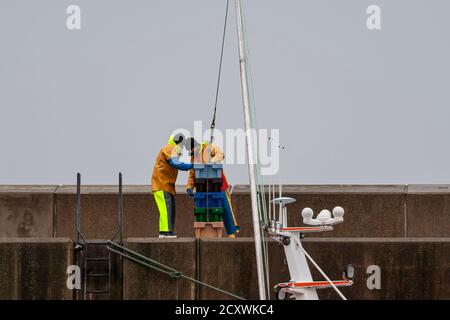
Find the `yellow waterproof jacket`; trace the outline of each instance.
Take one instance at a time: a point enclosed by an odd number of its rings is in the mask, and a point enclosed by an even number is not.
[[[191,163],[218,163],[222,162],[224,158],[224,154],[222,150],[217,146],[213,144],[209,144],[205,142],[202,142],[198,154],[191,157]],[[188,183],[187,181],[186,189],[193,189],[195,185],[194,181],[195,177],[195,172],[193,169],[189,171]]]
[[[168,144],[163,147],[159,152],[157,156],[153,170],[151,183],[152,187],[152,192],[162,190],[170,193],[174,195],[176,194],[175,189],[175,184],[178,174],[178,170],[170,164],[171,159],[178,159],[181,154],[181,149],[174,141],[172,135],[169,139]]]

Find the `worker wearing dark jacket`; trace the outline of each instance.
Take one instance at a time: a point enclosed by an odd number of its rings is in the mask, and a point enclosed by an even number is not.
[[[179,170],[187,171],[193,168],[192,163],[184,163],[180,161],[182,146],[185,140],[183,135],[180,134],[175,136],[170,136],[168,143],[159,152],[154,165],[152,177],[152,190],[159,212],[159,238],[175,238],[177,237],[174,231],[175,217],[176,213],[175,208],[175,184]]]

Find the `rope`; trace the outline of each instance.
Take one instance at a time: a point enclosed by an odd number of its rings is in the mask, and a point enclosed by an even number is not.
[[[347,300],[346,298],[337,287],[329,278],[325,273],[312,258],[301,245],[299,240],[295,238],[293,238],[296,242],[298,247],[302,250],[305,255],[326,280],[336,292],[340,297],[343,300]]]
[[[217,82],[215,97],[214,110],[213,116],[210,128],[211,130],[211,143],[213,142],[214,134],[215,123],[216,119],[216,115],[218,100],[220,84],[222,68],[223,57],[225,40],[227,23],[228,17],[229,0],[227,0],[223,31],[220,59],[219,66]]]

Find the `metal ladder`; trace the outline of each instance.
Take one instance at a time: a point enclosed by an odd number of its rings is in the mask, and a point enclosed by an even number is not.
[[[77,238],[75,244],[75,251],[81,254],[81,264],[83,267],[83,277],[82,300],[93,300],[97,298],[104,298],[111,299],[111,283],[113,276],[113,264],[111,252],[107,248],[108,240],[86,240],[81,231],[81,217],[80,213],[81,209],[81,175],[77,172],[77,186],[76,209],[76,224]],[[117,231],[110,241],[116,241],[121,244],[123,243],[123,203],[122,180],[122,173],[119,174],[118,209],[118,227]]]
[[[96,247],[106,246],[107,242],[102,240],[87,240],[85,244],[83,255],[83,277],[84,281],[83,296],[83,300],[93,300],[94,295],[105,294],[110,298],[111,290],[111,255],[103,256],[98,256],[98,252]],[[95,248],[94,252],[95,256],[89,256],[89,248]]]

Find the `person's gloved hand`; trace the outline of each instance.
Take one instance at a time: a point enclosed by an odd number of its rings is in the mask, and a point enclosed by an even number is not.
[[[191,188],[190,188],[186,190],[188,195],[188,196],[193,197],[194,195],[193,189]]]

